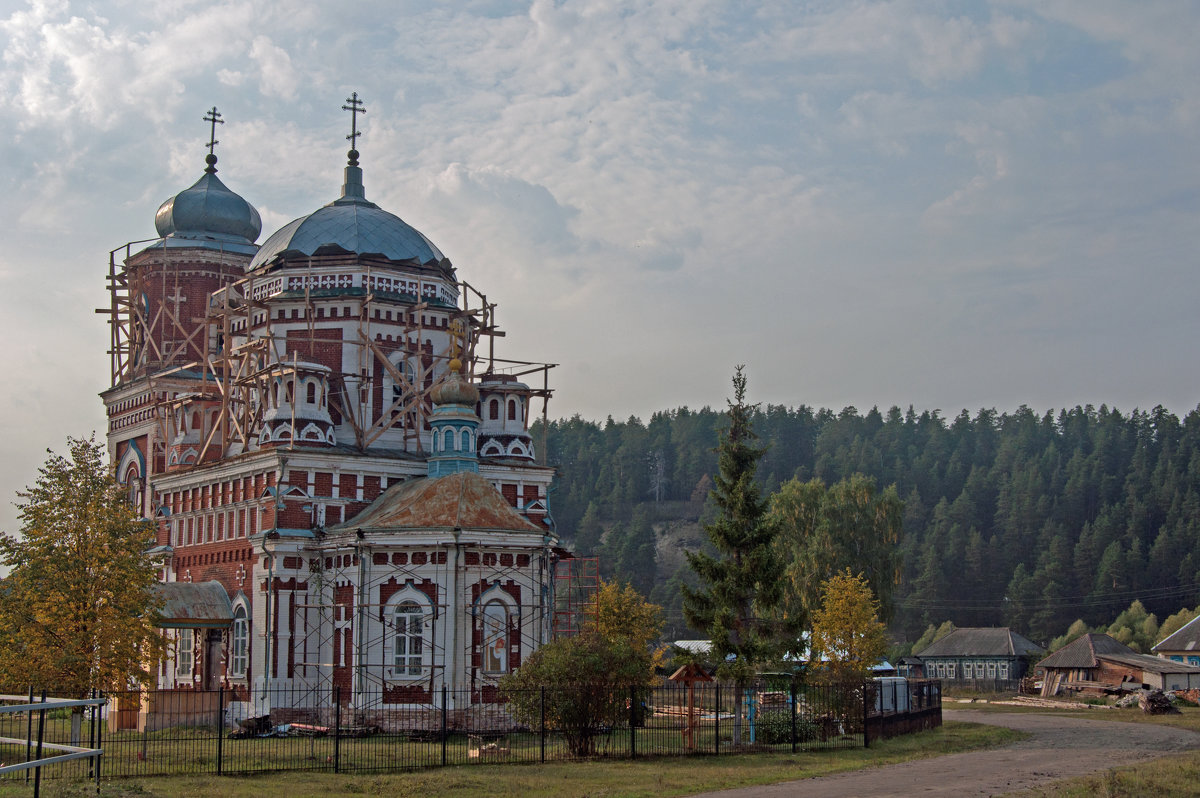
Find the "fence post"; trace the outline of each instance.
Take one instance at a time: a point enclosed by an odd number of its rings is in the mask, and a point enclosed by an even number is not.
[[[720,726],[721,702],[721,697],[720,682],[716,682],[715,693],[716,708],[714,714],[714,753],[719,755],[720,747],[720,734],[719,730]]]
[[[25,761],[28,762],[32,759],[33,732],[32,728],[33,722],[33,710],[27,711],[27,729],[26,756]],[[28,703],[32,705],[35,697],[33,685],[30,684],[28,690]],[[28,769],[25,772],[25,781],[28,784],[32,775]]]
[[[96,706],[92,704],[91,708],[88,736],[88,747],[95,749],[96,717]],[[88,757],[88,778],[93,778],[95,764],[94,757]],[[95,700],[97,693],[96,689],[92,688],[89,692],[89,698]]]
[[[216,717],[217,745],[216,764],[216,771],[217,775],[223,775],[223,761],[224,715],[224,690],[223,685],[218,690],[218,703]]]
[[[41,694],[41,701],[42,707],[39,711],[39,721],[38,736],[36,750],[36,759],[41,761],[43,752],[44,728],[46,711],[45,707],[46,695],[46,691],[44,688]],[[35,769],[34,782],[34,798],[38,798],[40,791],[41,772],[42,768],[39,764]]]
[[[631,759],[636,758],[636,709],[637,691],[636,687],[631,686],[629,690],[629,708],[628,717],[630,741],[630,755]]]
[[[793,673],[791,679],[790,687],[791,729],[791,749],[792,753],[797,753],[797,695],[795,674]]]
[[[862,686],[863,704],[863,734],[864,748],[869,748],[869,704],[872,697],[868,693],[871,684],[867,682],[863,682]]]
[[[443,767],[447,764],[447,686],[443,683],[441,691],[441,763]]]
[[[341,712],[341,688],[338,684],[334,689],[335,710],[334,739],[334,773],[340,773],[340,744]]]
[[[96,733],[94,739],[94,747],[100,750],[98,756],[91,758],[95,760],[95,777],[97,789],[97,794],[99,794],[101,778],[101,772],[103,761],[102,739],[103,729],[103,725],[102,718],[97,717],[100,713],[100,706],[93,707]],[[96,698],[104,698],[103,694],[97,691]]]
[[[545,700],[546,689],[544,685],[540,689],[540,761],[544,764],[546,760],[546,723]]]

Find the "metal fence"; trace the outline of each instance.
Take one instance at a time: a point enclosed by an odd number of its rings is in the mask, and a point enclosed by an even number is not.
[[[565,760],[863,747],[876,739],[940,724],[940,689],[935,681],[908,681],[903,689],[875,683],[763,683],[744,690],[718,683],[677,684],[616,690],[587,685],[503,693],[493,689],[355,693],[343,689],[246,691],[148,691],[111,694],[95,735],[104,752],[100,766],[104,778],[185,774],[225,774],[276,771],[382,772],[479,763],[560,761]],[[46,739],[68,742],[71,718],[61,713],[46,724]],[[13,727],[0,736],[17,737],[25,733],[18,714],[0,716]],[[65,763],[55,775],[86,775],[86,767]],[[743,723],[734,723],[737,699],[741,700]],[[734,745],[735,726],[740,726],[741,746]]]

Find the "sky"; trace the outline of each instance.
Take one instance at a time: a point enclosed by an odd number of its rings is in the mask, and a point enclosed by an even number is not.
[[[201,117],[215,105],[227,123],[217,129],[220,178],[260,210],[264,234],[337,198],[350,117],[340,109],[353,91],[367,103],[359,143],[367,197],[424,232],[499,309],[503,356],[555,364],[550,416],[623,419],[681,406],[723,406],[735,364],[746,364],[751,402],[822,407],[1013,410],[1024,403],[1039,412],[1083,404],[1190,412],[1200,401],[1197,362],[1200,226],[1200,5],[1142,0],[724,2],[720,0],[474,2],[238,0],[6,0],[0,3],[0,323],[4,380],[0,389],[0,530],[15,531],[14,492],[33,482],[48,448],[64,451],[66,437],[105,433],[100,393],[110,382],[106,309],[109,251],[153,235],[158,204],[201,177],[210,129]]]

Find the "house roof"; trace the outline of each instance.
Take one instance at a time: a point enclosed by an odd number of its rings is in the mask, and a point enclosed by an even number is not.
[[[491,483],[477,473],[467,471],[436,478],[421,478],[393,486],[355,517],[332,528],[333,532],[353,530],[409,530],[454,529],[545,534],[544,530],[518,513]]]
[[[1043,653],[1044,649],[1022,635],[1007,628],[957,628],[944,637],[934,642],[915,654],[923,658],[935,657],[1020,656]]]
[[[1200,668],[1152,656],[1140,654],[1106,634],[1090,633],[1080,637],[1039,662],[1038,667],[1065,669],[1078,668],[1095,668],[1104,660],[1155,673],[1200,673]]]
[[[1171,651],[1200,651],[1200,614],[1197,617],[1152,647],[1152,651],[1160,652]]]
[[[233,619],[232,605],[228,594],[223,586],[216,580],[201,583],[183,582],[160,583],[153,586],[154,593],[162,602],[157,625],[162,628],[224,628],[229,626]]]

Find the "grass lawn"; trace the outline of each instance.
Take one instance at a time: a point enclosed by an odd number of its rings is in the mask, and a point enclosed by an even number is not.
[[[1117,768],[1090,776],[1061,782],[1053,786],[1023,792],[1016,795],[1044,798],[1092,798],[1099,795],[1108,798],[1160,798],[1164,796],[1192,796],[1200,794],[1200,752],[1173,755],[1135,765]]]
[[[165,798],[193,798],[197,795],[257,798],[263,795],[284,795],[288,798],[335,795],[382,795],[421,798],[440,796],[519,796],[523,798],[558,798],[562,796],[640,796],[664,798],[711,790],[792,780],[1007,744],[1024,736],[1011,730],[966,723],[948,723],[939,729],[876,743],[869,749],[843,749],[794,754],[784,753],[652,758],[635,760],[549,763],[545,765],[486,765],[440,768],[401,774],[351,776],[328,773],[296,772],[235,777],[181,776],[108,781],[102,784],[101,796],[161,796]],[[47,780],[43,796],[95,796],[93,783]],[[30,795],[30,789],[21,783],[0,783],[0,798]]]

